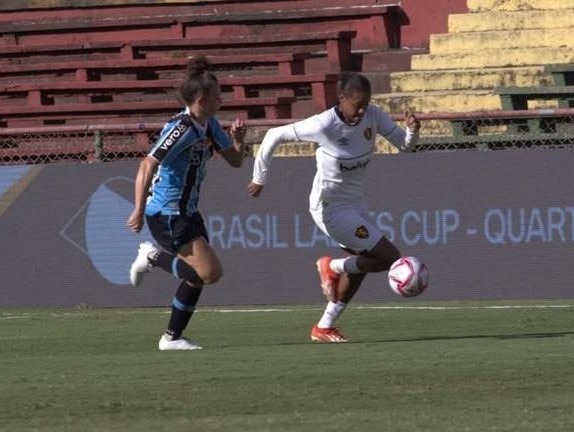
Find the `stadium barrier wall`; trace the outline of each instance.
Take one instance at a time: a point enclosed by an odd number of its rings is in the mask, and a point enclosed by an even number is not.
[[[375,154],[369,165],[367,194],[373,220],[404,254],[420,256],[430,269],[432,283],[419,300],[538,299],[571,298],[574,275],[569,271],[574,258],[574,171],[574,153],[570,148],[539,151],[459,152],[434,152],[391,155]],[[178,282],[159,269],[147,275],[141,287],[135,289],[128,284],[128,269],[140,241],[151,238],[146,228],[139,236],[130,232],[124,224],[132,208],[133,183],[138,161],[131,160],[105,163],[0,166],[0,307],[36,307],[91,306],[96,307],[159,306],[168,305]],[[224,278],[217,284],[206,289],[202,305],[310,304],[323,302],[314,264],[317,257],[326,254],[341,255],[340,249],[315,228],[306,208],[315,165],[312,158],[278,158],[273,161],[272,174],[262,196],[256,200],[245,193],[254,162],[249,158],[242,169],[231,169],[221,160],[211,160],[200,203],[213,244],[224,265]],[[370,274],[356,298],[358,302],[402,301],[389,289],[385,274]]]

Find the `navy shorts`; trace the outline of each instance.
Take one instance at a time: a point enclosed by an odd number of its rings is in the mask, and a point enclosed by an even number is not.
[[[202,236],[209,243],[208,234],[202,216],[197,212],[190,216],[178,215],[166,215],[158,214],[151,216],[146,216],[146,221],[151,234],[158,244],[168,251],[176,254],[182,246]]]

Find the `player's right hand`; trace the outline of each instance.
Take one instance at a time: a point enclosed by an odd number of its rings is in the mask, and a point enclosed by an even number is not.
[[[247,187],[247,190],[249,194],[253,197],[258,197],[261,193],[263,189],[264,186],[262,185],[257,184],[253,182],[250,182]]]
[[[137,232],[135,233],[140,232],[143,227],[143,213],[139,211],[135,210],[131,213],[131,214],[127,221],[127,225],[132,231]]]

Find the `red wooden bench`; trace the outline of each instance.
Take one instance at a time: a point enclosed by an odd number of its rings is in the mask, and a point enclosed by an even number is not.
[[[177,21],[177,17],[167,15],[152,15],[148,14],[142,15],[130,15],[124,16],[120,14],[104,17],[83,17],[73,18],[57,17],[35,20],[23,20],[6,23],[0,23],[0,31],[4,36],[5,41],[15,44],[57,44],[69,41],[83,43],[87,41],[109,41],[137,39],[144,37],[184,37],[182,24]]]
[[[241,35],[270,33],[290,33],[301,34],[309,31],[356,30],[360,41],[366,41],[381,47],[385,45],[397,48],[400,35],[400,25],[406,22],[399,1],[350,0],[341,4],[333,5],[333,1],[319,0],[276,2],[244,2],[239,6],[226,3],[223,10],[214,10],[213,4],[176,5],[166,6],[154,5],[154,8],[115,8],[117,12],[109,8],[101,8],[90,12],[89,17],[75,16],[66,11],[60,15],[52,14],[39,19],[19,19],[8,22],[0,22],[0,31],[6,40],[12,39],[13,43],[55,43],[70,40],[82,41],[89,40],[117,40],[120,33],[124,41],[151,39],[176,38],[219,37],[229,34]]]
[[[79,81],[36,83],[20,83],[0,85],[0,97],[5,96],[10,97],[12,105],[16,105],[19,99],[26,105],[38,106],[47,105],[60,105],[54,98],[58,95],[75,95],[79,102],[90,103],[93,96],[101,98],[106,96],[116,102],[122,102],[123,96],[127,93],[139,93],[152,91],[156,93],[167,95],[175,94],[180,80],[111,80],[109,81]],[[260,93],[268,90],[278,92],[283,96],[297,97],[302,95],[312,97],[316,110],[322,110],[336,103],[338,74],[305,74],[296,75],[220,76],[219,81],[223,89],[229,88],[232,93],[232,99],[243,100],[252,97],[263,97]]]
[[[282,52],[300,52],[304,51],[313,52],[324,50],[327,55],[329,66],[332,71],[348,70],[351,66],[351,49],[352,40],[356,35],[356,31],[326,31],[328,32],[297,33],[239,36],[228,38],[219,38],[169,39],[141,41],[133,41],[126,44],[122,51],[124,59],[141,58],[147,58],[158,55],[165,56],[168,52],[181,55],[217,53],[230,52],[248,54]]]
[[[192,38],[202,34],[207,37],[210,33],[216,36],[225,33],[220,33],[222,28],[245,35],[257,35],[277,33],[305,33],[309,31],[331,31],[352,30],[357,32],[357,39],[362,48],[385,47],[400,48],[400,27],[408,23],[408,19],[400,6],[400,1],[385,1],[363,0],[365,1],[329,2],[321,2],[317,1],[303,5],[296,5],[300,2],[290,2],[293,6],[278,6],[264,10],[251,10],[228,12],[224,14],[216,13],[197,15],[183,15],[177,18],[182,23],[185,37]],[[257,23],[257,29],[250,32],[248,23]]]
[[[68,81],[72,76],[81,81],[94,80],[100,80],[105,74],[128,75],[128,78],[138,78],[139,74],[148,77],[159,77],[163,71],[173,71],[181,75],[181,71],[185,70],[190,58],[184,57],[158,57],[148,59],[126,60],[57,61],[41,63],[29,62],[21,64],[9,64],[0,66],[0,81],[16,82],[34,80],[46,75],[54,79],[58,76],[64,76]],[[215,73],[226,71],[248,71],[252,73],[262,72],[269,73],[277,73],[283,76],[294,74],[303,74],[305,70],[305,60],[310,57],[310,53],[274,53],[270,54],[216,55],[208,56],[214,67]]]
[[[182,109],[182,104],[175,100],[157,100],[152,103],[148,101],[125,102],[73,103],[54,105],[0,104],[0,123],[8,127],[15,127],[23,124],[19,120],[29,120],[24,123],[29,126],[34,123],[38,125],[59,123],[64,125],[67,120],[75,118],[103,119],[120,115],[124,116],[126,123],[130,121],[130,117],[142,114],[157,114],[157,121],[161,121]],[[274,119],[291,117],[291,105],[295,101],[294,97],[277,96],[279,97],[268,97],[224,100],[220,110],[224,112],[231,112],[235,116],[246,119],[257,118],[265,118]]]
[[[29,44],[0,46],[0,59],[5,65],[9,60],[15,62],[22,58],[45,56],[58,56],[59,61],[64,56],[80,55],[85,56],[99,53],[107,55],[120,52],[125,45],[124,41],[112,41],[110,42],[83,42],[52,44],[47,44],[27,45]]]
[[[165,15],[150,14],[146,15],[132,15],[124,16],[120,15],[94,18],[89,17],[69,18],[54,18],[46,19],[14,21],[5,23],[0,23],[0,31],[3,33],[14,33],[20,35],[28,33],[42,33],[84,31],[90,31],[93,29],[104,29],[119,30],[134,27],[155,27],[170,26],[174,24],[177,20],[175,16]]]
[[[306,86],[310,87],[308,90],[313,100],[314,104],[316,110],[323,110],[333,105],[337,102],[337,82],[340,74],[329,73],[325,74],[318,73],[313,74],[282,76],[254,76],[222,77],[219,79],[221,86],[232,86],[235,98],[246,98],[250,92],[268,89],[282,89],[291,96],[300,96],[302,91],[307,91]]]

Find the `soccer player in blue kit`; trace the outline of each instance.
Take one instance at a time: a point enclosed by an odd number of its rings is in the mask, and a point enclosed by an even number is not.
[[[145,158],[140,162],[135,182],[135,197],[134,208],[127,222],[128,227],[136,233],[142,229],[145,220],[154,239],[160,247],[150,242],[141,242],[137,256],[130,269],[130,280],[133,286],[139,285],[144,274],[154,267],[159,267],[181,280],[172,302],[170,318],[165,332],[159,340],[159,350],[188,350],[201,349],[200,345],[182,335],[190,320],[204,286],[217,282],[222,275],[221,263],[209,243],[208,234],[198,207],[200,187],[206,175],[206,163],[217,151],[231,167],[240,167],[243,163],[245,128],[244,123],[238,119],[232,123],[228,135],[214,116],[221,105],[220,87],[217,79],[210,69],[211,65],[204,56],[190,60],[186,77],[180,89],[180,94],[186,105],[185,110],[172,118],[164,125],[159,138]]]
[[[338,85],[339,105],[301,121],[270,129],[266,133],[255,160],[252,180],[247,187],[249,194],[256,197],[261,194],[269,174],[273,153],[282,141],[305,141],[317,143],[316,158],[317,169],[309,199],[311,214],[316,224],[323,232],[336,241],[353,256],[334,259],[328,256],[322,257],[316,262],[323,291],[329,301],[321,318],[311,329],[311,340],[321,342],[347,342],[345,338],[334,324],[341,315],[359,288],[367,273],[387,271],[400,254],[396,246],[387,239],[376,225],[370,220],[364,196],[364,184],[367,168],[374,152],[376,135],[381,135],[401,151],[411,151],[416,144],[421,124],[414,115],[408,114],[405,121],[406,129],[401,128],[384,112],[378,107],[370,104],[371,88],[368,78],[358,73],[342,73]]]

